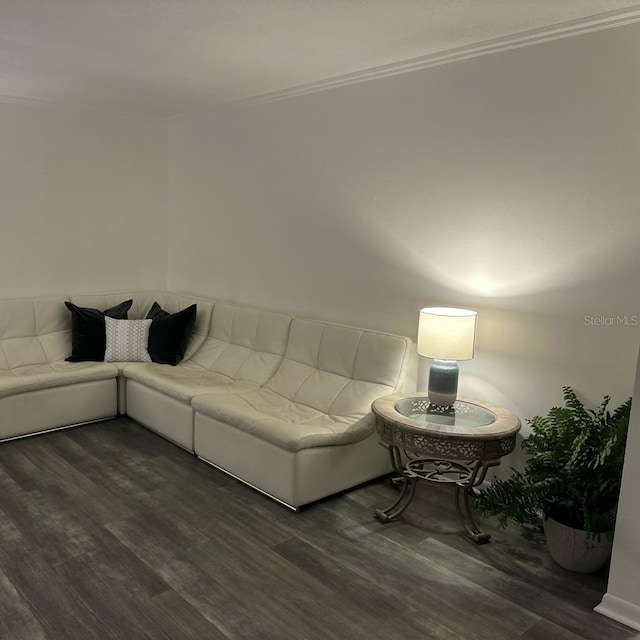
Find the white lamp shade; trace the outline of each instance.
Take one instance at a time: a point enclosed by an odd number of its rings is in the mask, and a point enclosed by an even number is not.
[[[417,351],[419,355],[431,358],[445,360],[466,360],[473,359],[477,312],[471,310],[443,307],[431,307],[422,309],[420,313],[417,346]]]

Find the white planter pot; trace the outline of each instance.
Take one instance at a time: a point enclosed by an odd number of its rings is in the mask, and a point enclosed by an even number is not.
[[[563,568],[580,573],[592,573],[601,568],[611,555],[612,545],[612,535],[601,534],[599,540],[592,535],[588,536],[585,531],[569,527],[549,518],[544,520],[544,529],[549,551],[554,561]]]

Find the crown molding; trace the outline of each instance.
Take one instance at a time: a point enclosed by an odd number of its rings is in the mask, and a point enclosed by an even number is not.
[[[234,101],[235,105],[254,105],[277,101],[381,78],[398,75],[473,58],[561,39],[640,22],[640,4],[631,8],[611,11],[580,19],[573,20],[467,45],[415,58],[321,80]]]
[[[0,94],[0,103],[67,108],[71,107],[87,109],[100,113],[131,118],[170,123],[206,114],[221,109],[237,106],[249,106],[278,101],[377,79],[399,75],[473,58],[627,25],[640,22],[640,4],[626,9],[616,10],[578,19],[466,45],[418,57],[291,87],[284,89],[221,103],[194,111],[167,116],[134,113],[115,108],[111,109],[78,103],[68,103],[44,99],[20,97]]]

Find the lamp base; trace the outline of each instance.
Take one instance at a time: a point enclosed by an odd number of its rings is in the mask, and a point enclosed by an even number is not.
[[[456,361],[452,360],[444,360],[434,359],[431,364],[429,372],[428,395],[430,403],[442,407],[451,407],[455,402],[457,395],[459,369]]]

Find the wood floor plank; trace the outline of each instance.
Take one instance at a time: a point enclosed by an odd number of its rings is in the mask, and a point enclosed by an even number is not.
[[[244,603],[247,610],[260,611],[260,619],[266,617],[282,629],[287,628],[292,636],[313,640],[341,640],[371,636],[362,634],[366,630],[369,634],[375,629],[374,625],[367,625],[367,620],[353,615],[354,611],[334,592],[315,577],[305,572],[279,554],[259,543],[251,544],[246,540],[239,544],[225,536],[189,550],[188,554],[225,589],[238,601]]]
[[[278,520],[267,517],[253,509],[246,507],[229,496],[225,488],[221,486],[218,490],[219,495],[218,500],[204,499],[197,504],[197,510],[184,516],[197,522],[208,531],[218,531],[221,527],[220,535],[226,532],[228,536],[249,541],[258,541],[263,546],[272,546],[291,537],[291,529]],[[188,502],[184,500],[184,495],[181,491],[165,493],[166,498],[172,506],[173,510],[183,513]]]
[[[171,640],[165,629],[157,625],[151,614],[151,609],[145,600],[140,598],[137,594],[122,590],[122,584],[110,580],[110,576],[103,574],[100,567],[74,559],[57,566],[56,570],[65,581],[72,586],[75,596],[99,623],[104,631],[104,637],[126,640],[130,638],[140,638],[140,640]]]
[[[282,630],[272,616],[259,616],[254,608],[249,608],[220,585],[214,577],[202,570],[199,560],[193,561],[184,555],[184,550],[171,542],[162,531],[145,529],[145,524],[135,519],[128,519],[109,525],[109,530],[165,581],[189,604],[193,607],[218,630],[230,639],[256,637],[276,637]]]
[[[606,619],[590,610],[600,601],[598,600],[590,602],[584,607],[563,600],[551,593],[526,582],[517,579],[489,565],[462,555],[437,540],[427,539],[414,547],[420,554],[479,585],[500,597],[504,597],[536,614],[546,618],[560,627],[573,631],[582,637],[594,640],[605,640],[611,625]]]
[[[128,548],[188,602],[200,610],[208,605],[230,614],[233,610],[228,593],[211,577],[201,569],[199,562],[194,563],[188,558],[184,558],[184,549],[176,545],[160,530],[147,530],[144,521],[133,518],[110,524],[107,528]]]
[[[435,566],[409,549],[403,549],[375,534],[376,523],[368,522],[362,525],[354,525],[339,532],[322,530],[299,534],[307,543],[327,553],[331,553],[335,559],[365,580],[376,583],[380,576],[384,576],[385,591],[395,597],[408,599],[416,610],[422,610],[437,623],[449,628],[462,637],[481,638],[478,629],[487,628],[487,637],[508,639],[513,637],[516,630],[520,632],[532,626],[539,618],[501,598],[495,598],[478,587],[462,580],[447,571]],[[472,611],[466,600],[472,593],[477,602],[483,604]],[[499,611],[510,614],[508,618],[495,617],[491,612]],[[458,615],[462,604],[466,605],[467,611],[463,619]]]
[[[22,450],[29,449],[30,439],[25,439],[4,443],[0,448],[0,469],[14,481],[19,487],[25,491],[33,490],[38,486],[37,482],[38,474],[38,466],[26,457]]]
[[[88,528],[83,525],[75,514],[61,512],[56,504],[50,500],[48,496],[39,491],[33,491],[19,496],[7,496],[8,492],[3,491],[0,507],[21,533],[24,542],[31,552],[49,562],[59,562],[69,557],[97,549],[99,542]]]
[[[192,638],[211,640],[228,640],[229,637],[212,624],[198,609],[190,604],[174,590],[169,590],[153,598],[153,617],[156,624],[168,630],[170,637],[177,639]]]
[[[542,620],[530,629],[523,635],[521,640],[582,640],[583,636],[578,635],[547,620]]]
[[[41,564],[27,550],[23,549],[2,560],[2,568],[23,599],[29,606],[32,614],[49,639],[63,639],[81,637],[87,640],[111,640],[112,636],[103,632],[103,626],[78,599],[71,585],[59,576],[54,565]]]
[[[492,533],[493,543],[488,545],[470,545],[457,519],[450,487],[423,484],[418,485],[416,500],[401,517],[402,522],[428,534],[424,538],[434,538],[456,549],[463,554],[490,564],[511,574],[515,574],[528,583],[532,583],[565,599],[587,606],[593,601],[598,602],[606,588],[606,572],[584,575],[567,572],[554,563],[547,550],[544,535],[531,532],[524,533],[521,529],[513,527],[506,529],[497,528],[492,521],[486,522],[487,528]],[[393,497],[395,490],[386,482],[371,488]],[[431,514],[436,509],[438,523],[433,524]],[[371,509],[375,508],[376,503],[370,501]],[[404,544],[413,544],[406,538]],[[396,534],[390,533],[399,541]]]
[[[447,624],[460,634],[474,634],[470,637],[508,640],[537,623],[539,617],[507,599],[498,596],[424,557],[410,549],[389,541],[373,532],[364,539],[359,538],[361,548],[378,560],[368,566],[378,567],[369,577],[375,580],[375,574],[381,572],[387,577],[389,589],[403,592],[417,608],[428,607],[433,611],[433,617],[443,624]],[[360,535],[353,530],[342,533],[347,536]],[[460,611],[466,612],[463,617],[458,616]]]
[[[39,468],[34,489],[67,505],[70,513],[76,515],[89,516],[97,523],[108,522],[129,513],[122,499],[123,494],[115,492],[113,486],[105,487],[93,481],[91,475],[84,473],[76,466],[72,465],[50,448],[46,440],[39,438],[34,440],[34,445],[24,454]],[[105,465],[100,465],[102,479],[105,475]],[[96,462],[87,462],[93,468],[97,468]]]
[[[398,630],[397,619],[411,620],[414,632],[424,638],[462,639],[469,636],[459,635],[450,628],[435,620],[422,610],[412,607],[405,597],[389,593],[380,583],[363,578],[343,565],[332,556],[317,549],[296,537],[274,547],[276,551],[330,588],[335,595],[334,600],[339,603],[351,620],[357,620],[361,631],[368,633],[363,637],[394,637]]]
[[[46,640],[46,635],[27,603],[18,591],[12,581],[0,567],[0,640]]]
[[[606,590],[606,574],[579,577],[554,565],[541,538],[523,537],[517,529],[498,530],[492,522],[486,523],[494,542],[479,546],[469,542],[459,524],[449,489],[420,485],[415,502],[397,521],[384,526],[373,517],[373,510],[392,502],[398,490],[383,480],[309,506],[296,515],[126,418],[0,444],[0,640],[246,640],[401,640],[630,640],[638,634],[590,610]]]
[[[70,429],[60,433],[59,437],[52,439],[44,439],[47,445],[53,453],[70,465],[86,464],[95,461],[99,459],[90,455],[90,452],[74,440],[73,435],[77,429]]]
[[[376,620],[383,620],[389,617],[393,617],[406,604],[404,598],[393,596],[380,589],[376,583],[363,577],[335,559],[333,555],[316,548],[304,541],[296,537],[279,544],[274,549],[277,553],[315,578],[333,592],[339,592],[341,596]]]

